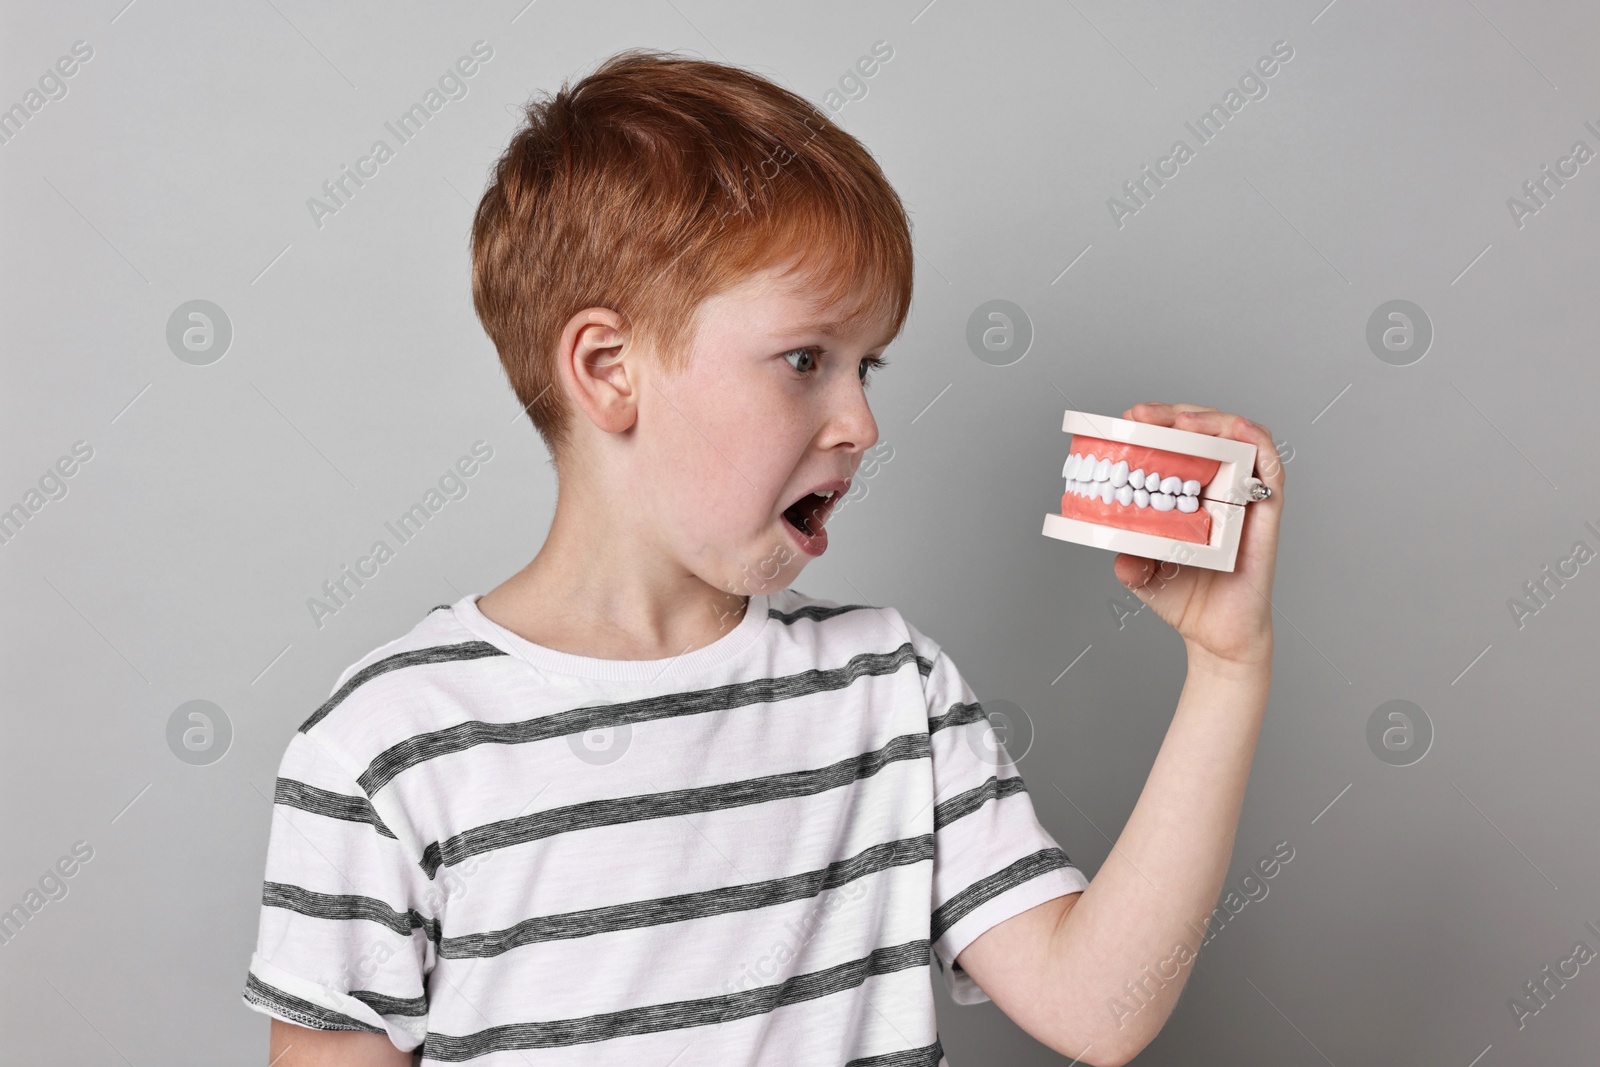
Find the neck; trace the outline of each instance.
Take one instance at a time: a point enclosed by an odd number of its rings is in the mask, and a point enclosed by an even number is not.
[[[737,594],[713,587],[671,556],[636,519],[565,485],[559,490],[555,515],[544,545],[527,566],[477,601],[484,616],[529,641],[561,652],[604,659],[640,660],[669,658],[706,646],[727,633],[743,619],[750,590],[740,589]]]

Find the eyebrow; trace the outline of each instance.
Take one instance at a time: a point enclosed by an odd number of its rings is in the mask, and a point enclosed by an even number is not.
[[[829,320],[814,320],[800,323],[783,332],[808,334],[815,333],[835,338],[839,337],[847,323],[843,320],[833,319]],[[874,348],[886,346],[894,340],[895,334],[890,332],[870,347]]]

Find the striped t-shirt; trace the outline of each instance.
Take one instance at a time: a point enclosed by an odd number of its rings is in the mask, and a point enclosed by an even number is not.
[[[289,742],[277,782],[258,939],[243,995],[250,1007],[301,1026],[382,1033],[426,1063],[720,1067],[745,1064],[941,1066],[946,1063],[937,1037],[931,967],[938,966],[958,1004],[989,998],[953,960],[979,934],[1016,914],[1088,884],[1037,818],[1028,793],[972,691],[944,652],[891,608],[834,604],[792,590],[750,597],[745,613],[711,644],[667,660],[603,661],[536,646],[485,617],[472,596],[434,609],[407,634],[353,663]]]

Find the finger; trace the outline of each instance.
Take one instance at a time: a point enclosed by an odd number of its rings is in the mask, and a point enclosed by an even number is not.
[[[1156,569],[1155,560],[1144,557],[1123,553],[1115,557],[1113,567],[1114,575],[1120,583],[1132,590],[1137,590],[1145,586],[1152,578]]]
[[[1181,411],[1175,413],[1174,424],[1175,428],[1189,432],[1193,432],[1236,439],[1233,431],[1236,426],[1247,421],[1238,416],[1212,408]]]
[[[1279,495],[1284,479],[1283,464],[1278,461],[1276,447],[1270,430],[1241,416],[1214,411],[1181,414],[1178,418],[1178,428],[1241,441],[1257,446],[1255,470],[1258,477],[1273,490],[1274,497]]]
[[[1235,570],[1243,575],[1253,586],[1258,594],[1271,600],[1273,587],[1274,569],[1283,504],[1284,466],[1278,457],[1270,432],[1265,427],[1249,424],[1241,429],[1238,439],[1249,441],[1257,446],[1256,475],[1272,490],[1268,499],[1247,504]]]
[[[1241,417],[1233,416],[1235,422],[1226,436],[1257,445],[1256,475],[1272,490],[1272,496],[1262,503],[1270,505],[1274,511],[1281,505],[1285,476],[1284,465],[1279,461],[1275,444],[1270,430]]]
[[[1184,403],[1174,404],[1159,402],[1147,402],[1138,404],[1124,412],[1122,417],[1130,420],[1171,427],[1179,425],[1178,419],[1186,412],[1214,412],[1218,409],[1202,405]]]
[[[1158,425],[1172,426],[1175,414],[1174,405],[1161,402],[1141,402],[1122,413],[1124,419]]]
[[[1277,451],[1270,430],[1242,417],[1208,406],[1189,404],[1151,403],[1138,404],[1124,413],[1124,417],[1150,424],[1168,426],[1188,431],[1243,441],[1257,446],[1256,474],[1272,489],[1274,497],[1280,497],[1285,479],[1283,465],[1277,458]]]
[[[1259,476],[1272,488],[1275,494],[1280,493],[1285,480],[1284,462],[1269,428],[1257,426],[1266,437],[1268,445],[1258,456],[1256,468]],[[1293,452],[1291,448],[1290,456],[1292,459]]]

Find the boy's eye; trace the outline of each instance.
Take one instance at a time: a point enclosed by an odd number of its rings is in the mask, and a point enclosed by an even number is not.
[[[813,346],[795,349],[783,354],[782,358],[790,362],[791,367],[803,375],[808,373],[817,366],[818,357],[821,350]],[[797,365],[789,359],[794,356],[802,356],[802,365]]]
[[[803,376],[817,369],[822,350],[815,346],[793,349],[781,355],[794,370]],[[890,361],[881,356],[869,356],[862,359],[858,368],[858,378],[864,384],[868,384],[868,375],[870,371],[886,367]]]
[[[878,370],[889,365],[889,360],[881,356],[865,357],[860,363],[859,376],[862,383],[867,385],[869,371]]]

